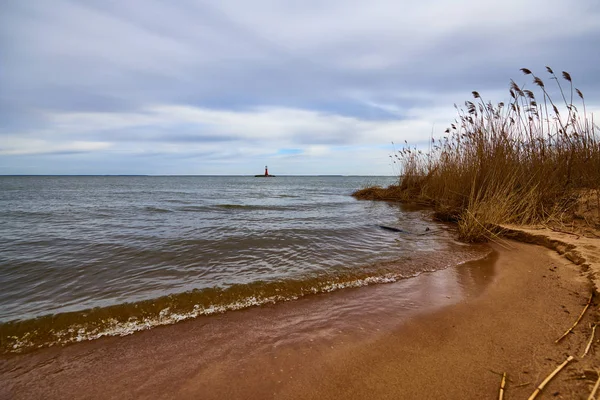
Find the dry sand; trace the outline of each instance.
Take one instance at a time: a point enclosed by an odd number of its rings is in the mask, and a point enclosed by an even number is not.
[[[537,244],[555,250],[569,260],[576,264],[581,266],[583,271],[587,273],[589,278],[595,286],[596,291],[600,291],[600,231],[594,229],[588,226],[578,232],[561,231],[543,226],[521,226],[505,225],[500,228],[504,231],[504,237],[514,238],[522,242]]]
[[[488,266],[470,266],[476,284],[456,285],[447,283],[465,272],[440,271],[413,279],[434,300],[421,302],[422,308],[413,309],[392,304],[393,289],[399,297],[415,283],[382,285],[217,316],[160,328],[123,338],[110,338],[59,348],[52,348],[0,359],[0,397],[12,399],[112,398],[255,399],[466,399],[497,398],[501,371],[508,374],[505,399],[525,399],[546,376],[569,355],[577,357],[544,390],[539,398],[586,399],[598,375],[591,370],[600,369],[599,345],[596,339],[591,354],[580,359],[591,332],[589,324],[598,321],[598,304],[595,300],[575,331],[558,344],[553,343],[575,321],[588,299],[592,286],[588,278],[575,264],[542,247],[512,242],[509,250],[496,246],[498,257],[491,274]],[[375,304],[391,303],[389,307],[365,307],[364,314],[332,315],[329,327],[321,325],[313,330],[307,323],[312,318],[327,322],[327,305],[337,301],[368,303],[375,297],[389,300]],[[287,332],[284,338],[276,335],[283,330]]]

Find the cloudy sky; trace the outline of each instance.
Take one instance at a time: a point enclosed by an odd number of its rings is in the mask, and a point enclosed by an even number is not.
[[[469,0],[446,1],[438,0],[320,0],[205,0],[62,0],[42,1],[0,0],[0,174],[259,174],[266,163],[274,174],[298,174],[391,175],[394,171],[389,158],[393,142],[425,146],[432,132],[438,137],[455,117],[454,103],[462,104],[474,89],[492,101],[508,100],[508,81],[530,82],[518,69],[525,66],[546,78],[544,66],[569,71],[592,109],[600,104],[600,2],[596,0],[505,0],[501,1]]]

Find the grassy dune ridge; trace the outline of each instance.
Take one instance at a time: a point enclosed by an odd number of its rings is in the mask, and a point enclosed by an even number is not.
[[[510,102],[494,104],[483,99],[479,92],[472,92],[474,100],[465,102],[463,107],[456,107],[457,117],[441,140],[432,139],[431,152],[424,152],[407,145],[391,156],[402,172],[398,183],[387,188],[372,187],[360,190],[352,195],[359,199],[386,200],[421,203],[434,207],[438,219],[458,222],[459,238],[468,242],[485,241],[492,235],[492,227],[498,224],[552,224],[563,226],[576,220],[594,228],[600,228],[600,136],[592,114],[587,112],[584,94],[574,86],[570,73],[564,72],[558,78],[551,68],[546,67],[549,77],[557,87],[558,100],[551,97],[544,81],[526,68],[520,70],[533,79],[531,89],[520,87],[511,79],[509,91]]]

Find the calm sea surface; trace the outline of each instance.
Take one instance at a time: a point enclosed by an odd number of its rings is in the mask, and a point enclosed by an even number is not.
[[[295,299],[309,294],[330,292],[342,288],[389,282],[457,264],[481,255],[469,247],[456,244],[446,227],[424,220],[422,211],[402,209],[398,204],[354,200],[349,194],[367,185],[389,185],[397,179],[388,177],[282,177],[270,178],[236,177],[0,177],[0,324],[1,352],[15,351],[112,335],[121,335],[190,318],[262,304]],[[405,232],[397,232],[381,229],[378,225],[393,226]]]

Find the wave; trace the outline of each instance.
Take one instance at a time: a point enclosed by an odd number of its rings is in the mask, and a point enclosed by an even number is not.
[[[318,209],[313,203],[304,203],[289,205],[269,205],[247,204],[242,204],[222,203],[224,204],[206,205],[189,205],[177,207],[176,210],[186,212],[212,212],[216,210],[225,211],[259,211],[263,210],[268,211],[299,211],[329,208],[338,208],[339,204],[335,203],[327,204],[319,204]]]
[[[47,315],[32,319],[11,321],[0,324],[0,353],[19,353],[56,345],[62,345],[100,338],[106,336],[124,336],[140,331],[163,325],[168,325],[194,318],[267,304],[293,300],[309,295],[327,293],[347,288],[353,288],[376,284],[389,283],[416,276],[422,273],[488,257],[490,251],[469,253],[469,258],[460,259],[451,257],[446,265],[419,263],[417,268],[405,268],[406,261],[389,261],[351,270],[341,269],[335,272],[317,274],[304,278],[273,281],[258,281],[247,284],[237,284],[222,288],[218,287],[194,290],[147,300],[79,311]]]
[[[323,203],[316,206],[312,203],[298,203],[291,205],[253,205],[231,204],[219,204],[214,207],[222,209],[245,210],[258,210],[281,211],[297,211],[316,210],[320,210],[328,208],[337,208],[341,207],[339,203],[331,202],[333,203]]]
[[[230,204],[219,204],[215,207],[223,209],[246,210],[266,210],[279,211],[288,210],[290,207],[282,206],[276,206],[254,205],[250,205]]]
[[[215,207],[229,209],[254,209],[261,206],[242,205],[236,204],[219,204]]]
[[[276,206],[272,207],[259,205],[251,205],[229,204],[217,204],[215,205],[191,205],[179,207],[177,209],[178,211],[189,212],[212,212],[216,210],[283,210],[287,207]]]
[[[167,200],[163,200],[168,203],[181,204],[192,204],[192,201],[188,200],[176,199],[165,199]]]
[[[60,214],[60,211],[50,211],[28,210],[13,210],[5,211],[0,211],[0,216],[9,218],[24,217],[28,218],[33,217],[46,219],[55,217],[58,214]]]
[[[150,206],[146,206],[144,209],[149,212],[154,213],[168,213],[173,211],[171,210],[158,207]]]

